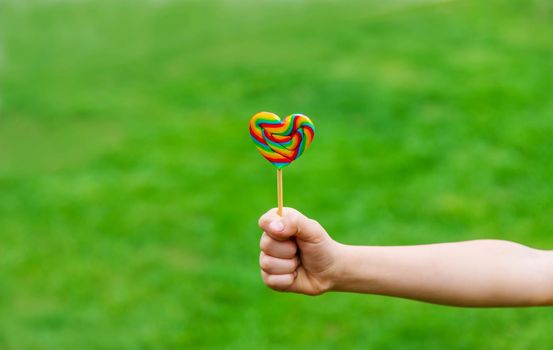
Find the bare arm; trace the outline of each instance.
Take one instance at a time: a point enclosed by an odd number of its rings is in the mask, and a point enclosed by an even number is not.
[[[463,242],[413,246],[381,247],[342,246],[343,260],[332,287],[332,290],[360,292],[394,296],[442,304],[462,306],[520,306],[553,305],[553,253],[529,248],[512,242],[493,240],[478,240]]]
[[[553,251],[537,250],[512,242],[496,240],[486,240],[411,246],[353,246],[341,244],[333,240],[321,225],[291,208],[285,208],[283,217],[277,216],[274,209],[261,217],[259,224],[264,231],[260,242],[261,248],[260,263],[263,280],[270,287],[277,290],[315,295],[330,291],[345,291],[386,295],[448,305],[480,307],[553,305]]]

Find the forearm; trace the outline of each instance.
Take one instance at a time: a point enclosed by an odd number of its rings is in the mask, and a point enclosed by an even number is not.
[[[332,290],[359,292],[395,296],[441,304],[464,306],[514,306],[553,305],[553,252],[532,249],[512,242],[489,240],[413,246],[383,247],[342,246],[341,260]]]

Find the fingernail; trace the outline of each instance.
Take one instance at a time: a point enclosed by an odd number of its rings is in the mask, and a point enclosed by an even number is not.
[[[282,222],[280,221],[272,221],[269,226],[272,231],[279,232],[283,230],[284,228],[284,226]]]

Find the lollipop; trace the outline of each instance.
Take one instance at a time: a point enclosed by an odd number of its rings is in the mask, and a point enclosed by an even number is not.
[[[251,117],[249,128],[251,136],[257,148],[262,155],[277,168],[278,215],[282,215],[283,198],[282,183],[282,169],[301,156],[311,143],[314,137],[314,126],[310,119],[306,116],[301,114],[293,114],[281,120],[277,115],[269,112],[260,112]]]

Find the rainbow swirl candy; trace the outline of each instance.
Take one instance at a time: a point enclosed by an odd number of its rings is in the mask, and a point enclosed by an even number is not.
[[[293,114],[281,120],[277,115],[269,112],[260,112],[251,117],[249,128],[251,136],[258,150],[265,158],[279,169],[283,168],[301,156],[311,143],[314,137],[315,130],[312,122],[307,116],[300,114]]]

